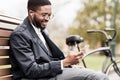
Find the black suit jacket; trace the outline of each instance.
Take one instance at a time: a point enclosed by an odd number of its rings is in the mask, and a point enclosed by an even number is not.
[[[50,43],[49,45],[52,54],[49,53],[42,42],[39,38],[37,34],[35,32],[28,19],[29,18],[26,18],[21,25],[16,28],[11,35],[10,42],[10,58],[12,66],[13,80],[21,80],[22,78],[31,79],[35,79],[35,80],[43,78],[48,78],[56,76],[58,74],[62,73],[61,66],[61,59],[64,59],[64,55],[63,54],[54,44],[55,43]],[[57,54],[59,55],[56,55]]]

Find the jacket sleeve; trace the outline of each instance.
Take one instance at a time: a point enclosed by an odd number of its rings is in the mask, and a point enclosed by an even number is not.
[[[51,76],[54,76],[62,72],[61,67],[61,61],[52,61],[47,63],[39,64],[36,63],[35,57],[32,50],[31,41],[29,37],[28,36],[21,33],[14,33],[11,35],[10,42],[10,49],[12,50],[12,54],[15,58],[17,61],[16,65],[18,65],[26,77],[31,78],[39,78]]]

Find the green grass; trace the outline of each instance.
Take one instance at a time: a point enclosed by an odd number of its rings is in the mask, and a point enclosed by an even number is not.
[[[103,62],[105,58],[105,56],[101,55],[89,55],[89,56],[85,58],[85,62],[87,66],[87,68],[93,69],[93,70],[97,71],[101,71]],[[110,62],[109,59],[107,64],[111,63]],[[79,64],[82,65],[82,62]],[[119,58],[120,59],[119,57],[116,58]]]

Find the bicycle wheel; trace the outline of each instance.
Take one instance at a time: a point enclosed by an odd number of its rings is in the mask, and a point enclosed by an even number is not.
[[[107,74],[110,80],[120,80],[120,72],[119,75],[116,73],[113,67],[114,65],[112,62],[108,67],[105,73]],[[116,64],[117,64],[119,71],[120,69],[120,59],[118,60],[116,60]],[[118,70],[117,69],[117,71],[118,71]]]

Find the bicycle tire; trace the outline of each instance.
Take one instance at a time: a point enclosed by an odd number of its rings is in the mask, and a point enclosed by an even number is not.
[[[107,74],[110,80],[120,80],[120,76],[116,73],[113,67],[114,64],[112,62],[107,68],[105,74]],[[117,62],[116,63],[120,71],[120,59],[119,59],[115,61]]]

